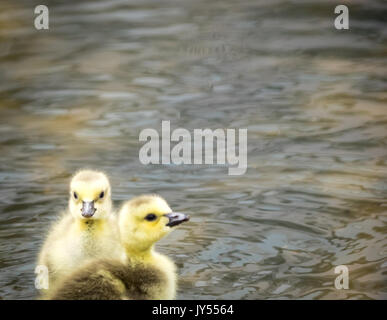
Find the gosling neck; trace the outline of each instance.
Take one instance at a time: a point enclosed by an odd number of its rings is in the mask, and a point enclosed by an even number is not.
[[[81,230],[92,230],[99,229],[102,225],[102,220],[100,219],[76,219],[76,223],[77,227]]]
[[[151,247],[143,248],[137,248],[130,246],[126,245],[125,248],[126,255],[127,259],[128,260],[133,263],[139,263],[150,262],[153,260],[154,254],[154,245],[149,246]]]

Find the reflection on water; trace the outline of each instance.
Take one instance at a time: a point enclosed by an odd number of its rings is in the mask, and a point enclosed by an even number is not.
[[[386,34],[383,25],[387,10],[382,1],[347,1],[350,11],[350,31],[337,31],[333,27],[335,1],[237,1],[157,1],[90,1],[79,3],[49,1],[50,31],[36,31],[33,27],[33,8],[25,1],[2,1],[0,8],[0,299],[33,299],[36,294],[34,287],[34,261],[48,225],[67,203],[67,185],[72,172],[81,167],[92,167],[104,170],[111,175],[115,205],[137,194],[153,192],[163,195],[174,209],[189,213],[193,219],[159,244],[159,248],[177,261],[181,280],[178,298],[273,299],[303,298],[308,299],[387,299],[386,276],[387,189]],[[161,120],[170,120],[172,128],[248,128],[248,171],[244,176],[227,176],[227,168],[220,166],[144,166],[138,161],[139,132],[146,127],[160,130]],[[346,264],[350,271],[350,290],[334,289],[334,266]]]

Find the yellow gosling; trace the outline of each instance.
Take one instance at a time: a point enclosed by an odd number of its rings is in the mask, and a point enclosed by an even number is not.
[[[123,205],[119,214],[119,226],[123,245],[127,256],[120,260],[114,260],[102,259],[93,261],[81,267],[60,283],[54,292],[48,297],[49,299],[84,300],[100,299],[104,300],[113,299],[174,299],[176,295],[176,284],[177,280],[175,263],[167,257],[154,251],[154,246],[156,242],[171,232],[173,227],[189,220],[189,217],[181,213],[174,213],[164,199],[156,195],[145,195],[135,198]]]
[[[68,209],[52,227],[46,239],[38,258],[38,265],[42,265],[48,267],[49,277],[49,286],[48,290],[42,290],[43,295],[49,292],[55,287],[56,282],[69,274],[81,264],[90,259],[103,257],[110,259],[122,257],[124,253],[120,241],[116,215],[112,212],[111,189],[110,184],[106,175],[101,172],[89,170],[80,170],[72,179],[70,185],[70,195]]]

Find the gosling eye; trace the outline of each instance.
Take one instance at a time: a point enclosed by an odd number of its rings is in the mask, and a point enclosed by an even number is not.
[[[76,192],[73,192],[73,195],[75,199],[78,199],[78,196]]]
[[[104,191],[102,191],[99,196],[100,200],[101,199],[103,198],[105,194]]]
[[[149,214],[144,218],[148,221],[154,221],[157,217],[155,214],[151,213]]]

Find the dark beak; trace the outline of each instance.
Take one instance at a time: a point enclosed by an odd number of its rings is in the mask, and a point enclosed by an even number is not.
[[[94,207],[94,201],[87,202],[83,201],[82,203],[82,207],[81,212],[83,217],[89,218],[93,216],[96,210]]]
[[[189,216],[182,213],[173,212],[163,215],[166,216],[169,220],[169,222],[165,225],[171,227],[172,227],[180,224],[186,221],[189,221],[190,217]]]

